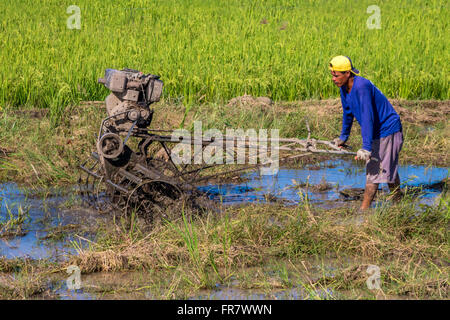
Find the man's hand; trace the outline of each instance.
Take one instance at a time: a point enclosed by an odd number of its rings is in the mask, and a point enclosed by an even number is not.
[[[364,149],[359,149],[355,158],[355,160],[361,160],[366,161],[370,160],[371,156],[371,152]]]
[[[344,141],[339,138],[335,138],[335,139],[331,141],[331,143],[339,147],[339,146],[343,146],[345,143],[345,141]]]

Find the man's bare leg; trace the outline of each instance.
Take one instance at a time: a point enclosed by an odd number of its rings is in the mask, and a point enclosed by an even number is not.
[[[378,188],[378,184],[368,183],[366,183],[366,185],[362,203],[360,209],[361,210],[365,210],[369,208],[374,198]]]
[[[392,197],[391,199],[395,202],[396,202],[400,201],[403,196],[403,194],[400,189],[400,179],[398,174],[394,182],[395,183],[392,183],[388,184],[390,192],[392,193]]]

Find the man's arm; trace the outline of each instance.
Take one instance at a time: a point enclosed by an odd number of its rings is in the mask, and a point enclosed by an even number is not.
[[[350,108],[346,107],[344,103],[342,97],[341,99],[343,110],[343,117],[341,134],[339,138],[340,139],[344,142],[348,140],[351,130],[353,122],[354,117],[355,116],[351,113]]]
[[[373,132],[374,120],[374,107],[372,96],[372,88],[367,85],[358,89],[358,99],[360,104],[361,112],[361,123],[362,145],[362,149],[366,150],[370,152],[372,151]]]

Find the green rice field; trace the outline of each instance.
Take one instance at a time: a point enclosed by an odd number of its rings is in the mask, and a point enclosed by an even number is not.
[[[101,0],[1,0],[0,5],[0,107],[47,107],[60,109],[83,100],[103,100],[107,93],[105,88],[97,83],[106,68],[132,68],[160,75],[165,84],[164,96],[186,104],[223,101],[245,93],[257,96],[267,96],[276,101],[288,101],[337,97],[339,93],[329,77],[327,64],[334,55],[349,55],[362,75],[370,79],[390,98],[449,100],[449,5],[448,1],[371,1],[339,0],[331,1],[219,0],[213,1],[135,0],[131,1]],[[370,5],[377,5],[379,9],[379,29],[370,29],[366,24],[373,20],[375,11],[367,12]],[[75,11],[67,11],[72,4],[79,8],[80,28],[68,28],[68,20],[73,22]]]

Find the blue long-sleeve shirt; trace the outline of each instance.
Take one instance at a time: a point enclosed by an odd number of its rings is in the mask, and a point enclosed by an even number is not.
[[[354,76],[354,82],[350,93],[347,93],[347,87],[343,85],[340,89],[341,100],[343,109],[343,118],[342,129],[340,139],[346,141],[350,134],[353,120],[355,117],[361,127],[362,140],[363,142],[362,148],[368,151],[372,151],[372,140],[388,136],[402,130],[401,119],[388,100],[378,88],[369,80],[359,76]]]

